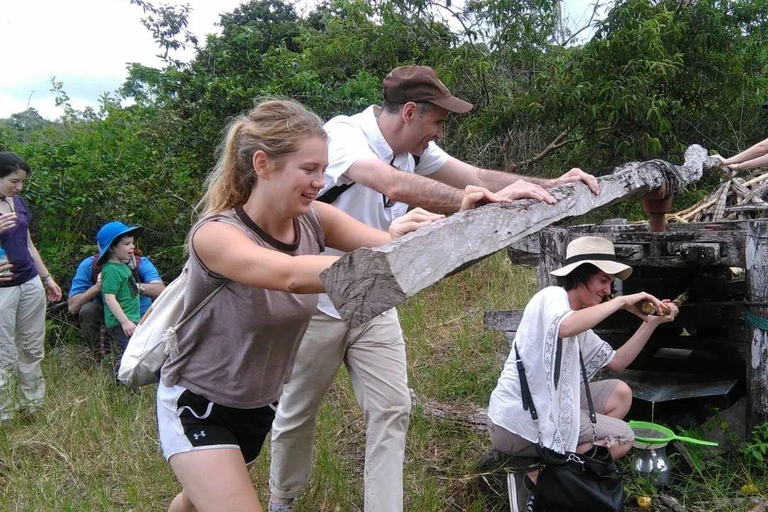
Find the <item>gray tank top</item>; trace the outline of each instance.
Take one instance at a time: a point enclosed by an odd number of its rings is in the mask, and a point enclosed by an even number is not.
[[[161,376],[166,387],[178,384],[220,405],[245,409],[262,407],[279,399],[284,383],[289,379],[299,344],[317,305],[317,294],[298,294],[252,287],[229,280],[226,285],[199,311],[177,331],[179,355],[163,365]],[[309,214],[293,219],[297,240],[289,245],[276,240],[262,230],[239,207],[203,219],[192,228],[192,234],[207,222],[221,222],[235,226],[259,246],[291,255],[319,255],[324,249],[325,239],[314,207]],[[200,260],[194,249],[190,248],[188,284],[183,316],[201,303],[225,278],[208,270]]]

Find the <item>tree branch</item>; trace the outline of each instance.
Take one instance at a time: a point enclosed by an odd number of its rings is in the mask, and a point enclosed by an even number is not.
[[[562,132],[538,154],[533,157],[520,162],[514,163],[507,169],[510,171],[521,168],[540,161],[554,151],[566,145],[574,143],[583,140],[587,135],[564,140],[572,128],[567,128]],[[605,128],[598,129],[591,133],[597,133],[612,130],[612,127],[607,127]]]

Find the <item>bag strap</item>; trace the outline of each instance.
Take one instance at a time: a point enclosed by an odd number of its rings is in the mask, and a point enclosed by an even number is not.
[[[218,286],[202,301],[190,312],[183,318],[178,321],[174,328],[177,329],[184,324],[204,307],[230,280],[226,280]],[[188,272],[188,269],[185,265],[183,272]]]
[[[344,192],[355,184],[355,182],[351,182],[347,184],[338,185],[327,190],[326,192],[315,198],[316,201],[325,202],[323,203],[331,204]]]
[[[355,182],[351,182],[346,184],[338,185],[329,189],[319,196],[315,198],[315,200],[329,204],[331,204],[343,193],[355,184]],[[421,157],[417,155],[411,155],[415,162],[415,166],[418,166]],[[396,154],[390,162],[389,165],[393,165]]]
[[[229,281],[228,279],[219,285],[202,301],[191,311],[184,317],[177,322],[173,327],[168,329],[163,337],[165,338],[169,330],[175,333],[175,331],[179,328],[203,308]],[[172,352],[178,357],[178,341],[175,335],[166,339],[165,353],[170,359]],[[181,272],[185,274],[189,271],[186,264]],[[183,362],[180,371],[186,366]]]
[[[532,418],[538,427],[538,415],[532,397],[526,376],[525,369],[517,348],[517,342],[515,342],[514,350],[515,349],[516,364],[520,381],[523,407],[524,410],[529,410]]]
[[[521,396],[524,410],[528,410],[537,429],[538,445],[543,446],[542,434],[539,425],[538,416],[527,379],[525,369],[517,347],[517,340],[514,345],[516,364],[520,381],[521,391]],[[589,388],[587,375],[580,346],[579,347],[579,356],[582,375],[584,383],[589,411],[590,419],[593,431],[593,443],[597,442],[596,424],[597,420],[590,389]],[[560,338],[558,338],[556,359],[559,357],[562,346]]]
[[[98,254],[94,254],[92,261],[91,284],[96,284],[98,278],[98,274],[100,271],[100,267],[101,267],[98,262]]]
[[[582,376],[584,384],[590,418],[590,422],[592,426],[593,434],[593,444],[597,444],[597,437],[596,426],[597,420],[593,402],[589,385],[589,382],[580,346],[579,347],[579,357]]]

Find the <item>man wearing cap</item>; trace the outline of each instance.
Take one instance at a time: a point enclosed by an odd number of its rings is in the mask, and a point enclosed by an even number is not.
[[[394,69],[383,81],[384,102],[382,106],[371,106],[358,115],[334,117],[324,126],[329,136],[329,163],[325,177],[326,183],[317,200],[330,203],[370,226],[386,230],[394,219],[404,214],[410,206],[440,211],[456,211],[460,208],[463,189],[470,185],[486,188],[507,199],[532,198],[550,203],[556,202],[545,189],[559,184],[582,180],[595,193],[599,192],[595,178],[575,168],[558,179],[548,180],[477,168],[452,157],[436,145],[450,112],[467,113],[472,105],[452,95],[430,67],[406,66]],[[366,428],[365,485],[364,498],[366,511],[396,512],[403,510],[402,470],[406,435],[411,405],[407,382],[405,348],[396,310],[391,309],[358,328],[348,330],[326,295],[321,295],[316,312],[301,343],[291,379],[285,386],[273,427],[270,484],[271,493],[270,512],[293,511],[293,499],[308,487],[317,415],[321,402],[341,364],[347,366],[358,402],[365,413]],[[327,254],[342,254],[328,248]]]
[[[101,266],[98,262],[98,254],[83,259],[78,266],[76,273],[73,277],[69,292],[68,307],[70,313],[79,317],[83,337],[88,347],[97,358],[100,354],[100,335],[101,329],[104,324],[104,310],[102,298]],[[149,308],[152,302],[166,288],[159,273],[148,257],[135,255],[129,264],[137,283],[140,295],[140,312],[142,316]],[[130,227],[120,222],[110,222],[104,226],[114,226],[118,237],[131,231]]]

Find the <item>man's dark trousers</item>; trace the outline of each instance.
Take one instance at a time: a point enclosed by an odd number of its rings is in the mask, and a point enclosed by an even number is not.
[[[104,325],[104,310],[102,305],[91,301],[82,306],[79,312],[80,325],[83,337],[91,353],[97,356],[103,352],[101,337],[101,330]]]

